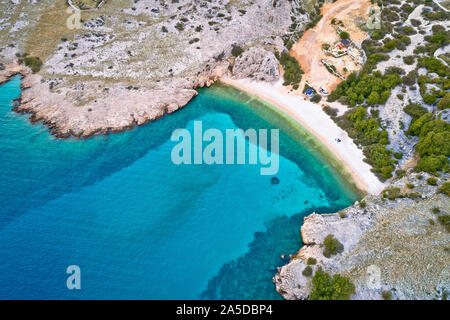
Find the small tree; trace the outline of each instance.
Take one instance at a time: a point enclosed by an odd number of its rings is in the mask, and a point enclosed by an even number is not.
[[[340,38],[343,39],[349,39],[350,37],[349,33],[344,31],[343,30],[340,34]]]
[[[336,274],[332,277],[327,273],[323,272],[319,267],[312,279],[312,283],[313,287],[311,293],[309,297],[310,300],[346,300],[350,299],[351,295],[355,293],[355,287],[349,278]]]
[[[392,300],[392,292],[388,290],[382,292],[382,296],[384,300]]]
[[[306,266],[302,273],[305,277],[307,277],[311,276],[313,271],[312,267],[308,265],[309,266]]]
[[[324,247],[323,255],[328,258],[332,256],[330,255],[335,255],[343,252],[344,248],[343,244],[338,241],[332,234],[329,234],[324,240]]]

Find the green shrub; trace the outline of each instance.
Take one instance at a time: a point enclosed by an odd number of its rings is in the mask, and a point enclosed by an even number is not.
[[[233,56],[237,57],[241,55],[244,51],[240,46],[234,45],[233,44],[232,50],[231,52]]]
[[[332,256],[343,252],[344,248],[343,244],[338,241],[332,234],[330,234],[325,237],[323,245],[324,245],[323,255],[328,258]]]
[[[413,56],[405,56],[407,57],[403,57],[403,59],[404,63],[408,65],[412,65],[414,63],[415,59],[415,57]]]
[[[323,107],[323,109],[325,112],[327,114],[332,117],[333,117],[337,116],[338,112],[338,109],[335,108],[331,108],[331,107],[327,105]]]
[[[343,211],[339,211],[339,214],[340,218],[346,218],[347,216],[347,214]]]
[[[349,33],[344,31],[342,32],[340,32],[340,38],[343,39],[349,39],[350,37]]]
[[[444,182],[440,188],[439,191],[440,192],[447,195],[448,196],[450,196],[450,182]]]
[[[384,300],[392,300],[392,292],[388,290],[382,292],[382,296]]]
[[[384,198],[388,198],[390,200],[394,200],[398,198],[402,197],[400,188],[396,187],[390,187],[392,188],[388,188],[383,191],[383,196]]]
[[[294,57],[290,56],[288,52],[284,51],[281,55],[279,59],[280,63],[283,67],[284,71],[284,81],[283,85],[287,86],[290,85],[295,85],[300,83],[302,77],[303,71],[300,66],[298,62]]]
[[[355,287],[349,278],[336,274],[331,276],[320,269],[316,271],[316,272],[312,280],[312,285],[313,285],[311,293],[309,297],[310,300],[346,300],[350,299],[351,295],[355,293]]]
[[[450,92],[447,92],[444,96],[437,104],[437,106],[439,110],[443,110],[449,108],[450,106]]]
[[[402,159],[403,158],[403,154],[399,152],[395,152],[394,155],[395,158],[398,159]]]
[[[431,225],[435,225],[435,221],[434,220],[430,218],[431,219],[428,219],[429,224]]]
[[[307,264],[310,265],[315,265],[317,261],[316,260],[315,258],[309,257],[307,260]]]
[[[420,157],[416,168],[420,171],[424,171],[435,174],[439,171],[448,171],[448,158],[450,155],[450,125],[444,121],[436,118],[432,113],[426,113],[419,118],[412,121],[408,130],[407,133],[411,135],[419,135],[419,140],[416,149]]]
[[[415,188],[415,185],[414,184],[408,183],[407,186],[407,188],[411,189]]]
[[[432,213],[437,214],[441,211],[440,210],[438,207],[434,207],[432,210]]]
[[[359,207],[362,208],[366,208],[367,204],[366,204],[365,200],[361,200],[360,202],[359,200]]]
[[[312,267],[308,265],[309,266],[306,266],[304,270],[303,269],[302,274],[306,277],[308,277],[312,275],[313,271]]]
[[[437,184],[437,180],[438,182],[437,178],[433,177],[430,177],[426,180],[429,185],[436,186]]]
[[[26,66],[30,67],[33,73],[38,73],[41,68],[43,63],[42,62],[39,57],[29,56],[30,57],[25,57],[23,60]]]
[[[450,215],[448,214],[444,214],[446,215],[440,215],[438,218],[439,222],[444,226],[447,231],[450,231]]]
[[[428,109],[418,104],[410,104],[403,108],[405,113],[406,113],[412,117],[414,119],[420,118],[422,116],[428,112]]]
[[[395,171],[397,177],[399,178],[403,177],[406,173],[406,171],[404,170],[399,169]]]
[[[320,96],[322,95],[316,94],[312,99],[311,97],[311,102],[318,103],[320,102],[322,97]]]

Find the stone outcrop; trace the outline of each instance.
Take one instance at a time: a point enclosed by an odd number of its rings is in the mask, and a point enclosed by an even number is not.
[[[365,205],[358,203],[338,213],[321,215],[313,214],[305,218],[301,233],[304,245],[288,264],[280,268],[274,278],[277,291],[286,299],[307,299],[312,288],[311,277],[303,276],[302,272],[307,265],[307,259],[311,257],[317,259],[317,264],[313,267],[316,271],[319,266],[325,271],[331,274],[339,274],[349,277],[356,287],[356,292],[351,299],[382,299],[382,291],[391,291],[394,299],[442,299],[450,290],[450,259],[449,255],[450,239],[448,231],[438,221],[438,216],[446,214],[450,205],[448,196],[438,192],[438,186],[448,179],[448,174],[442,175],[437,186],[429,186],[425,180],[429,176],[412,173],[392,183],[391,188],[398,188],[400,197],[393,200],[380,196],[371,195],[364,198]],[[325,237],[331,234],[343,244],[344,252],[326,258],[323,254],[323,244]],[[433,208],[439,208],[439,213],[433,212]],[[413,189],[408,189],[408,185],[416,185]]]
[[[253,47],[236,58],[232,71],[235,78],[249,78],[255,80],[273,82],[278,80],[280,76],[279,67],[279,63],[274,54],[260,47]]]

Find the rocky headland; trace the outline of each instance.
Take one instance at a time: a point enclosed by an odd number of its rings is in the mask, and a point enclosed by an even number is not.
[[[355,299],[383,299],[382,294],[388,292],[392,299],[445,299],[450,289],[450,270],[449,257],[450,241],[448,226],[440,223],[450,207],[449,195],[439,191],[440,186],[448,179],[448,174],[443,175],[437,179],[436,185],[430,185],[426,180],[431,176],[412,172],[395,181],[379,195],[370,195],[348,208],[336,213],[328,214],[312,214],[306,217],[300,231],[304,246],[292,257],[290,263],[280,268],[273,279],[277,290],[285,299],[309,299],[312,287],[312,276],[319,268],[330,274],[339,274],[349,278],[355,287],[355,292],[350,298]],[[324,240],[330,234],[343,246],[333,254],[325,252]],[[309,266],[313,270],[312,274],[303,275],[303,271]],[[316,263],[308,263],[308,259]]]
[[[196,88],[208,86],[225,74],[241,77],[251,77],[264,81],[276,81],[280,77],[279,64],[273,53],[283,50],[283,37],[290,33],[289,28],[294,21],[300,25],[309,19],[299,2],[291,1],[225,1],[221,0],[207,1],[108,1],[98,10],[81,13],[81,27],[72,30],[65,24],[70,16],[66,1],[22,1],[16,0],[14,4],[1,2],[0,9],[7,14],[0,25],[0,61],[5,67],[0,72],[0,78],[4,81],[13,74],[19,73],[23,75],[21,102],[14,110],[18,112],[31,114],[31,121],[42,121],[55,136],[63,138],[71,136],[85,138],[93,135],[124,130],[157,119],[186,105],[197,93]],[[25,56],[39,57],[42,61],[42,67],[33,73],[30,68],[22,66]]]

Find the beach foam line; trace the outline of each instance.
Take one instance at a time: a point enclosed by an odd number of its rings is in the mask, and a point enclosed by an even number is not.
[[[372,194],[378,194],[385,188],[385,184],[380,181],[371,171],[371,166],[365,162],[363,152],[356,145],[346,132],[339,127],[322,109],[319,105],[307,101],[297,94],[293,93],[289,93],[287,88],[283,86],[281,80],[274,84],[263,82],[257,82],[246,79],[233,79],[226,77],[221,77],[220,81],[259,98],[273,106],[296,121],[303,127],[317,138],[326,146],[350,175],[357,187],[362,191]],[[337,143],[336,139],[342,140]]]

